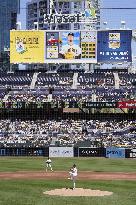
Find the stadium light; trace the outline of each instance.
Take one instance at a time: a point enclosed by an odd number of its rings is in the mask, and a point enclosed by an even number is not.
[[[38,22],[34,22],[34,30],[39,30],[39,26]]]
[[[17,22],[16,24],[17,26],[17,30],[21,30],[21,22]]]
[[[102,24],[107,26],[107,22],[102,22],[104,23]]]
[[[104,23],[103,21],[104,28],[106,29],[110,29],[108,28],[107,28],[107,24],[108,24],[106,20]]]
[[[121,21],[121,29],[125,29],[126,27],[126,22],[125,21]]]

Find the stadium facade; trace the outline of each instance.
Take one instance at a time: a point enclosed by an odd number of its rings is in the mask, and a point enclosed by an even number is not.
[[[54,30],[71,30],[86,29],[89,25],[89,29],[96,29],[96,30],[100,29],[100,0],[89,0],[91,1],[83,0],[68,0],[70,1],[62,0],[56,0],[58,1],[53,1],[52,13],[70,14],[75,14],[80,12],[84,12],[87,7],[88,1],[95,10],[97,20],[95,24],[85,24],[85,25],[77,23],[65,24],[59,24],[58,23],[57,28],[55,24],[51,25],[50,29]],[[51,9],[50,6],[50,0],[30,0],[32,1],[27,3],[27,8],[26,12],[27,20],[26,25],[27,23],[27,29],[29,30],[34,29],[34,22],[38,22],[39,27],[38,25],[39,30],[45,29],[49,29],[49,25],[43,23],[44,19],[44,14],[49,14]]]
[[[20,0],[13,0],[15,1],[7,0],[3,0],[5,1],[0,1],[0,52],[2,52],[8,48],[9,48],[10,38],[10,32],[8,32],[12,29],[16,29],[17,17],[17,15],[20,11]]]

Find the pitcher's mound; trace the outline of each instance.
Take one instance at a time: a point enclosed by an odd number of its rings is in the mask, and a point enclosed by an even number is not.
[[[61,189],[56,189],[44,192],[42,193],[45,194],[50,195],[65,196],[108,196],[113,194],[114,193],[106,191],[94,190],[88,189],[78,188],[71,190],[73,189],[69,189],[63,188]]]

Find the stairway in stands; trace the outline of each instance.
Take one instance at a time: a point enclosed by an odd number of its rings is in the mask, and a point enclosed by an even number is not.
[[[113,73],[114,76],[115,86],[116,89],[119,89],[119,83],[120,81],[118,73]]]
[[[72,90],[73,89],[77,89],[78,77],[78,73],[74,73],[73,78]]]
[[[34,89],[35,88],[35,84],[37,80],[37,78],[39,73],[34,73],[33,76],[30,87],[30,89]]]

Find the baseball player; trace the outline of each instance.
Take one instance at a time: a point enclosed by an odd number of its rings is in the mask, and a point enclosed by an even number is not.
[[[74,164],[72,168],[70,170],[69,175],[70,173],[70,178],[67,179],[71,179],[73,182],[73,188],[74,190],[76,186],[75,185],[76,180],[77,176],[77,168],[75,164]]]
[[[67,44],[62,46],[61,51],[59,53],[59,57],[65,59],[80,59],[81,57],[81,49],[79,45],[74,44],[74,33],[68,33],[67,39],[68,43]]]
[[[53,171],[52,166],[52,162],[50,158],[48,156],[48,159],[46,161],[46,173],[48,170],[49,167],[51,171]]]

